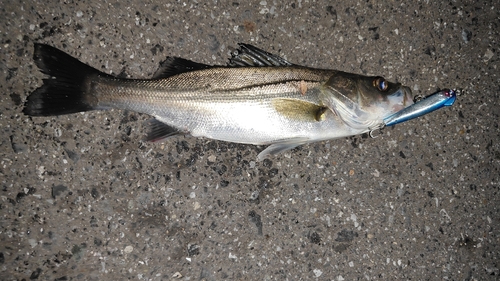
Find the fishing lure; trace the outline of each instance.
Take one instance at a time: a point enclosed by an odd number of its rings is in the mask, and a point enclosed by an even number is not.
[[[401,123],[424,115],[439,109],[445,106],[451,106],[455,102],[457,94],[456,90],[449,89],[444,89],[417,101],[417,95],[415,98],[415,103],[395,113],[384,119],[382,123],[372,128],[369,132],[369,136],[372,138],[377,138],[373,133],[386,127]]]
[[[383,120],[384,126],[390,126],[410,120],[421,116],[427,114],[431,112],[439,109],[445,106],[452,106],[456,99],[456,91],[451,89],[445,89],[426,97],[410,106],[401,110],[394,114],[388,117]]]

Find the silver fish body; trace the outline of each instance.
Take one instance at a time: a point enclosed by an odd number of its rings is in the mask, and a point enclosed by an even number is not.
[[[321,82],[331,77],[332,71],[311,70],[292,67],[288,67],[285,78],[282,69],[270,68],[213,68],[199,73],[193,72],[183,73],[173,77],[160,80],[130,81],[110,80],[104,79],[95,85],[95,92],[106,93],[98,97],[97,108],[120,108],[145,113],[151,115],[163,123],[172,124],[179,130],[197,137],[204,137],[232,142],[255,144],[266,144],[285,139],[304,137],[315,139],[331,138],[332,132],[327,128],[332,128],[335,118],[326,117],[324,122],[316,122],[313,115],[295,116],[288,116],[279,111],[278,104],[290,101],[290,106],[304,102],[321,107],[321,102],[319,97]],[[303,95],[297,93],[301,83],[308,89]]]
[[[267,156],[302,144],[364,133],[387,117],[411,104],[413,98],[410,90],[406,87],[388,82],[380,77],[369,77],[332,70],[315,69],[294,65],[279,57],[265,52],[252,46],[241,44],[238,55],[232,58],[229,66],[209,66],[178,58],[168,58],[152,79],[121,79],[102,73],[62,52],[47,45],[36,44],[34,58],[40,69],[52,77],[44,80],[44,84],[29,96],[24,111],[26,115],[39,116],[57,115],[97,109],[124,109],[149,114],[155,118],[153,131],[147,139],[158,139],[178,133],[187,133],[196,136],[232,142],[271,146],[258,155],[260,160]]]

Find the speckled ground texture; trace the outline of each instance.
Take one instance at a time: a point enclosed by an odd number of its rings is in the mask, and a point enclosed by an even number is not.
[[[208,1],[181,1],[167,4],[162,1],[72,1],[29,3],[5,0],[0,7],[0,133],[0,280],[434,280],[498,280],[500,272],[500,210],[499,50],[500,15],[497,1],[338,1],[299,1],[284,5],[277,1]],[[255,161],[260,147],[178,136],[161,143],[143,143],[145,115],[117,110],[84,113],[48,118],[30,118],[21,113],[27,95],[42,84],[43,77],[32,61],[33,42],[48,43],[105,72],[135,78],[149,78],[166,55],[179,56],[209,64],[226,64],[230,48],[240,42],[250,43],[302,65],[376,75],[408,85],[416,94],[430,94],[441,88],[463,89],[454,106],[383,131],[375,140],[365,135],[311,144],[261,162]]]

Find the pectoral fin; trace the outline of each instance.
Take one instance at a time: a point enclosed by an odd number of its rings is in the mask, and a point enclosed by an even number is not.
[[[294,120],[307,121],[315,122],[324,120],[324,114],[328,109],[327,107],[305,101],[293,99],[273,99],[273,105],[277,112],[278,112],[284,116]]]
[[[300,145],[305,144],[309,142],[309,138],[294,138],[290,139],[287,139],[278,141],[274,143],[273,143],[261,152],[259,153],[257,157],[258,161],[262,161],[269,155],[274,155],[285,151],[290,150]]]

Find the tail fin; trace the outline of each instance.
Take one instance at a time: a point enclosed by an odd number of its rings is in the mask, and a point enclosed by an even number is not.
[[[88,82],[88,78],[99,76],[110,76],[95,69],[79,61],[66,53],[48,45],[42,44],[34,44],[34,60],[41,72],[50,76],[49,78],[43,79],[43,85],[28,96],[23,112],[27,115],[34,116],[50,116],[67,114],[91,110],[95,108],[91,101],[95,99],[90,96]]]

